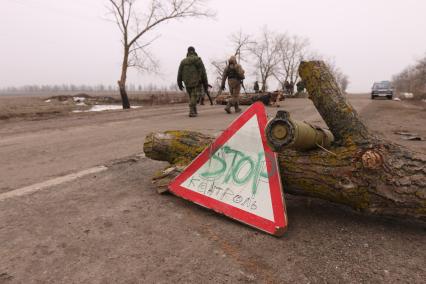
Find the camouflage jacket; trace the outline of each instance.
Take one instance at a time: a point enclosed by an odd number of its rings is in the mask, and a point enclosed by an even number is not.
[[[195,87],[201,85],[206,86],[208,85],[208,81],[205,67],[200,57],[194,54],[189,54],[186,58],[181,61],[179,68],[177,80],[178,86],[182,87],[182,82],[184,83],[186,88],[190,88]]]
[[[222,87],[226,86],[225,85],[225,82],[227,78],[231,79],[235,79],[239,81],[241,81],[245,79],[245,72],[240,64],[230,64],[232,65],[227,65],[227,66],[224,71],[222,81]]]

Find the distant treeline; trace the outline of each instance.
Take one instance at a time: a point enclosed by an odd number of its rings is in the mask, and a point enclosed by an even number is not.
[[[401,72],[393,77],[393,84],[397,91],[402,92],[406,92],[413,93],[416,98],[422,98],[422,99],[426,98],[426,53],[425,56],[417,61],[415,64],[407,67]]]
[[[77,85],[73,84],[47,85],[35,85],[14,86],[10,87],[0,88],[0,93],[17,93],[38,92],[36,93],[45,92],[118,92],[118,87],[116,86],[99,84],[97,85]],[[176,84],[172,84],[169,86],[159,86],[154,84],[142,85],[128,84],[126,89],[130,92],[134,92],[157,91],[177,91],[178,89]]]

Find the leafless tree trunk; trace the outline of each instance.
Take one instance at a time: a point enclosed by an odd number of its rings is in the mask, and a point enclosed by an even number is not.
[[[278,46],[275,35],[265,27],[262,31],[261,37],[257,41],[251,45],[249,49],[251,53],[255,60],[255,67],[261,79],[262,86],[261,90],[263,92],[267,91],[267,80],[274,74],[279,63],[278,50]]]
[[[138,9],[142,5],[142,1],[132,0],[109,0],[110,4],[110,11],[122,35],[123,55],[120,80],[118,80],[118,84],[122,100],[123,108],[127,110],[130,106],[126,89],[127,73],[129,67],[134,67],[144,71],[150,71],[155,70],[159,67],[157,63],[147,49],[147,48],[156,38],[148,38],[148,33],[157,27],[161,23],[174,19],[197,17],[210,17],[215,15],[205,7],[206,0],[151,0],[145,9],[146,13],[139,12]]]
[[[340,78],[339,83],[339,87],[341,88],[342,92],[346,93],[347,92],[347,88],[349,84],[350,83],[349,78],[346,74],[342,74],[344,75]]]
[[[299,79],[298,69],[301,61],[305,59],[307,53],[307,49],[309,45],[309,41],[307,39],[296,36],[291,37],[286,34],[282,34],[277,36],[277,42],[279,58],[279,63],[273,74],[274,76],[284,89],[284,85],[286,81],[292,83],[296,85]]]
[[[221,91],[222,91],[220,87],[226,66],[227,66],[227,62],[224,58],[224,60],[213,60],[212,59],[211,64],[214,68],[215,78],[215,84],[219,91],[218,95],[220,95]]]

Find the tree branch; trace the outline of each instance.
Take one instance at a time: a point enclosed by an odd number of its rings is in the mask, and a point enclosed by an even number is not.
[[[371,136],[365,126],[360,120],[357,112],[346,99],[343,95],[335,79],[326,64],[322,61],[301,62],[299,69],[299,73],[306,86],[310,98],[337,140],[344,145],[359,144],[364,144],[369,142]],[[327,84],[321,83],[325,81]]]

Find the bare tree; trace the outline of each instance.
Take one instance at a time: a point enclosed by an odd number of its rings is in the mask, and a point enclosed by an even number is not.
[[[254,43],[250,36],[251,35],[244,34],[242,30],[239,30],[239,31],[235,33],[230,36],[230,40],[233,47],[234,53],[234,54],[237,58],[238,62],[244,61],[244,54],[250,51],[248,47]]]
[[[283,88],[286,81],[294,84],[295,86],[299,79],[298,69],[301,61],[305,59],[309,45],[308,39],[299,37],[295,35],[290,37],[286,34],[279,34],[276,39],[277,43],[279,58],[279,64],[275,71],[273,75]]]
[[[347,92],[347,88],[350,82],[349,80],[349,76],[346,74],[338,67],[334,58],[326,57],[315,52],[311,52],[305,57],[309,61],[317,61],[319,60],[324,61],[331,74],[332,74],[338,86],[344,94]]]
[[[276,38],[273,32],[269,31],[266,27],[262,30],[261,37],[257,41],[250,45],[249,49],[251,53],[255,60],[255,64],[254,66],[258,75],[260,75],[262,86],[262,92],[267,91],[267,82],[270,77],[275,73],[279,63],[278,46]]]
[[[124,110],[131,107],[128,98],[126,88],[127,72],[129,67],[134,67],[140,70],[145,71],[155,70],[158,66],[157,62],[153,59],[152,54],[146,49],[156,38],[148,38],[148,33],[162,23],[174,19],[178,19],[196,17],[210,17],[214,15],[211,11],[206,8],[206,4],[207,0],[152,0],[146,8],[146,13],[137,12],[137,0],[109,0],[111,6],[109,8],[120,31],[122,36],[123,56],[120,79],[118,84]]]
[[[409,92],[414,93],[415,97],[422,98],[426,98],[426,54],[423,58],[419,59],[415,65],[407,67],[401,72],[393,77],[393,84],[396,89],[400,92]]]
[[[175,83],[171,83],[168,88],[169,91],[173,91],[175,92],[179,91],[178,85]]]
[[[347,92],[347,88],[350,82],[349,79],[348,75],[342,73],[342,76],[340,77],[340,81],[338,82],[341,89],[343,93],[346,93]]]
[[[348,85],[349,85],[349,79],[348,75],[347,75],[341,71],[342,70],[338,67],[337,66],[334,60],[330,59],[328,60],[326,60],[325,63],[331,73],[334,77],[336,81],[337,84],[340,88],[343,93],[346,93]]]
[[[249,35],[245,34],[241,30],[237,32],[230,35],[229,39],[232,45],[233,50],[232,54],[237,57],[238,62],[244,61],[245,55],[249,50],[249,45],[254,43]],[[218,87],[220,89],[220,85],[224,74],[224,71],[227,65],[227,59],[225,56],[224,59],[217,60],[211,60],[211,65],[213,66],[216,79],[216,84]],[[219,93],[222,92],[219,89]]]
[[[214,69],[215,79],[215,88],[219,89],[219,92],[221,92],[220,85],[222,81],[222,79],[224,75],[224,71],[227,65],[227,61],[225,60],[212,60],[211,63]]]

